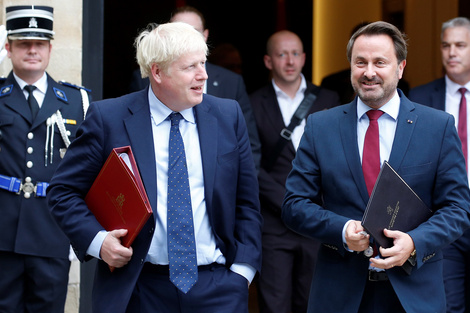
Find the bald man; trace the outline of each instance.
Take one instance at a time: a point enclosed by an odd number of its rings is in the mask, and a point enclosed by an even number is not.
[[[260,299],[260,312],[290,313],[306,312],[311,280],[313,275],[319,243],[315,240],[300,236],[283,225],[280,215],[285,189],[285,182],[288,174],[292,168],[291,163],[294,158],[304,129],[306,116],[293,130],[289,140],[282,138],[280,134],[290,123],[292,117],[306,95],[311,93],[317,98],[308,110],[308,114],[340,105],[339,96],[334,92],[318,87],[307,81],[301,72],[305,63],[305,55],[301,39],[294,33],[287,31],[281,31],[272,35],[267,42],[267,52],[264,58],[265,65],[272,73],[272,82],[250,95],[261,144],[261,165],[259,175],[261,210],[264,219],[263,236],[263,259],[261,275],[258,284]]]

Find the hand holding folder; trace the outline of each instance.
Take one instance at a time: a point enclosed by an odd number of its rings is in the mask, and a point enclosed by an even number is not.
[[[148,199],[130,146],[127,146],[113,149],[87,194],[85,200],[88,207],[100,224],[108,231],[119,229],[128,229],[127,235],[121,238],[121,244],[126,247],[130,247],[144,225],[152,214],[152,209]]]
[[[362,225],[378,244],[384,248],[389,248],[393,246],[393,242],[391,238],[386,237],[382,231],[386,228],[392,230],[398,230],[403,232],[407,232],[417,227],[431,217],[432,212],[422,201],[418,196],[394,170],[387,161],[385,161],[380,172],[370,198],[362,220]]]

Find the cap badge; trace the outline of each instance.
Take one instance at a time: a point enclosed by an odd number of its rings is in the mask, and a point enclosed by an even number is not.
[[[29,28],[38,28],[38,24],[37,20],[33,17],[29,20]]]

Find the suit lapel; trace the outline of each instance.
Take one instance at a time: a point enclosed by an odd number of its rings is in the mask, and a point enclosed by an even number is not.
[[[194,109],[199,137],[203,169],[206,205],[208,209],[212,208],[212,197],[217,161],[217,155],[218,125],[218,121],[210,112],[210,107],[204,99],[203,99],[202,103],[198,104]]]
[[[389,162],[392,167],[397,171],[400,167],[409,145],[418,117],[415,113],[412,112],[415,108],[411,101],[410,101],[404,96],[400,93],[400,109],[398,117],[396,131]]]
[[[349,104],[344,105],[343,115],[339,124],[343,148],[351,174],[365,203],[367,203],[369,198],[367,189],[364,178],[357,142],[357,100],[355,100]]]
[[[151,120],[150,116],[148,99],[147,98],[148,88],[145,88],[140,94],[138,99],[134,103],[130,104],[129,108],[131,115],[124,120],[125,127],[127,131],[137,165],[151,205],[156,213],[157,201],[156,168],[154,144],[153,141]],[[156,214],[153,215],[156,219]]]
[[[211,64],[207,62],[206,63],[206,69],[208,77],[207,84],[207,94],[213,95],[218,97],[222,96],[221,95],[219,91],[221,91],[220,81],[219,80],[219,76],[220,72],[216,70],[216,68]]]

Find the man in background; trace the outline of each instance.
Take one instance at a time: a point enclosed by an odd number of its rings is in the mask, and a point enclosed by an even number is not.
[[[412,89],[410,93],[410,99],[416,102],[421,103],[452,114],[455,118],[456,125],[462,145],[468,174],[469,130],[470,111],[467,106],[470,102],[470,19],[463,17],[458,17],[443,23],[441,33],[441,49],[442,61],[445,72],[445,76],[429,83]],[[447,312],[457,313],[470,312],[470,229],[444,250],[444,279],[447,303]]]
[[[206,69],[208,78],[204,86],[204,92],[217,97],[232,99],[238,102],[244,115],[248,129],[251,147],[256,169],[259,170],[260,159],[261,155],[259,137],[256,129],[256,125],[252,109],[242,76],[220,66],[206,62]],[[206,26],[205,18],[200,11],[193,7],[189,6],[184,6],[176,9],[171,15],[170,22],[183,22],[192,26],[202,34],[207,43],[209,34],[209,30]],[[142,78],[139,69],[133,72],[130,90],[131,92],[140,90],[147,87],[150,84],[148,78]]]
[[[288,229],[281,220],[281,207],[285,191],[285,181],[292,168],[291,163],[294,158],[304,129],[306,116],[311,113],[327,109],[340,104],[338,96],[335,92],[324,89],[307,82],[301,71],[306,61],[301,39],[295,33],[288,31],[281,31],[272,35],[267,42],[267,52],[264,58],[265,66],[271,71],[272,81],[266,86],[250,95],[261,143],[261,166],[259,174],[261,211],[264,219],[263,234],[263,259],[262,270],[258,283],[258,288],[260,312],[285,313],[293,312],[295,313],[306,312],[309,292],[319,246],[318,241],[300,235]],[[299,107],[307,113],[298,120],[295,113]],[[293,119],[299,122],[293,129],[286,130]],[[305,99],[308,103],[305,108],[301,104]],[[314,97],[315,101],[310,101],[310,97]]]
[[[6,7],[6,27],[8,34],[7,51],[12,63],[12,72],[0,81],[0,267],[0,312],[64,312],[70,264],[69,257],[69,240],[55,222],[50,214],[46,199],[46,189],[54,172],[61,161],[83,118],[89,102],[88,96],[84,89],[65,83],[58,83],[45,72],[51,56],[53,33],[53,7],[25,5]]]

